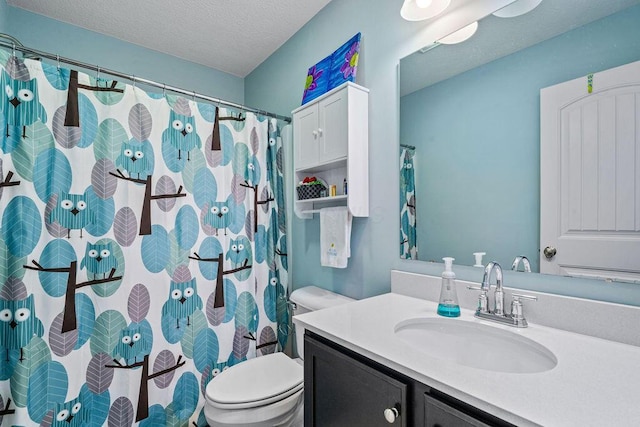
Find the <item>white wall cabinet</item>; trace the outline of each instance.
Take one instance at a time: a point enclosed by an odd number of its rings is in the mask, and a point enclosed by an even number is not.
[[[295,182],[294,188],[295,212],[298,217],[308,219],[322,207],[339,206],[347,206],[353,216],[364,217],[369,215],[368,136],[368,89],[352,83],[348,82],[292,112],[294,132],[294,160]],[[337,196],[299,200],[295,187],[305,176],[314,176],[326,182],[328,186],[337,185]],[[343,191],[343,181],[347,180],[347,195]]]
[[[347,116],[348,112],[348,90],[344,88],[307,106],[294,114],[294,130],[296,149],[296,168],[305,169],[347,158],[348,138]]]

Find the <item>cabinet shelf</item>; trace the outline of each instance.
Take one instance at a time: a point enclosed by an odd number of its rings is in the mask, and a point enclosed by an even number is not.
[[[304,206],[305,205],[312,205],[316,203],[324,203],[342,200],[347,200],[348,196],[349,195],[338,195],[336,196],[332,196],[316,198],[299,200],[298,199],[297,203]]]
[[[339,168],[343,168],[347,166],[347,156],[342,158],[323,163],[312,166],[296,169],[296,173],[311,173],[320,172],[332,169]]]
[[[296,200],[296,211],[299,216],[307,219],[313,216],[313,214],[320,213],[320,209],[324,207],[343,206],[348,199],[348,195],[339,195],[333,196],[300,200]]]

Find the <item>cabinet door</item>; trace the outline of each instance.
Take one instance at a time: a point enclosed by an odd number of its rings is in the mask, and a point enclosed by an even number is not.
[[[319,150],[318,117],[318,104],[314,104],[294,114],[294,139],[295,165],[295,169],[303,169],[314,165],[318,162]]]
[[[390,426],[384,414],[386,408],[397,408],[400,414],[392,424],[398,426],[407,426],[407,417],[404,413],[407,407],[407,385],[351,358],[344,354],[305,335],[305,368],[304,379],[305,397],[304,408],[305,426],[358,427]]]
[[[446,404],[426,394],[425,393],[424,400],[425,398],[424,407],[425,427],[490,427],[490,425],[485,423]]]
[[[348,105],[347,100],[348,92],[346,88],[318,102],[319,126],[318,131],[321,139],[320,150],[320,163],[326,163],[338,159],[347,157],[349,132],[348,125]]]

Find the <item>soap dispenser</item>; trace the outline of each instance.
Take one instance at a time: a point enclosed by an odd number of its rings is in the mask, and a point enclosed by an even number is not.
[[[447,317],[460,317],[460,309],[456,289],[455,278],[455,274],[452,270],[452,264],[455,258],[445,257],[443,260],[446,268],[442,274],[442,284],[441,291],[437,313],[439,315]]]

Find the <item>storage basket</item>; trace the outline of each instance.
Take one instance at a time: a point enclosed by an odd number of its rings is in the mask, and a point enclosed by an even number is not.
[[[317,198],[321,197],[321,193],[323,190],[327,190],[326,186],[320,183],[309,185],[301,185],[297,186],[298,199],[301,200]]]

